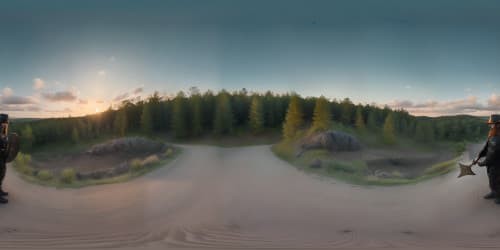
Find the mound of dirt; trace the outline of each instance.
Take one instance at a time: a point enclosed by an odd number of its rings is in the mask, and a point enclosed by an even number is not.
[[[357,151],[361,149],[361,145],[357,138],[347,133],[339,131],[333,131],[329,131],[321,132],[313,134],[303,139],[300,144],[300,151],[298,155],[299,156],[304,152],[311,149],[325,149],[331,152],[348,151]]]
[[[151,140],[141,137],[128,137],[116,139],[103,143],[92,146],[87,152],[88,154],[95,155],[100,155],[120,153],[136,153],[157,152],[166,149],[165,144],[163,143]]]

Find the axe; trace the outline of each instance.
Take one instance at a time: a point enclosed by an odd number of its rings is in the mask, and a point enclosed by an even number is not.
[[[459,178],[468,175],[477,175],[472,171],[471,167],[476,164],[479,160],[480,159],[479,157],[475,159],[471,164],[467,164],[459,163],[460,169],[460,173],[458,177]]]

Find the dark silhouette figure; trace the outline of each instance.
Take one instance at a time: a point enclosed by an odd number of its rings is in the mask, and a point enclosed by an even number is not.
[[[500,204],[500,142],[500,115],[491,115],[488,124],[490,125],[490,129],[488,137],[488,140],[486,144],[479,154],[478,158],[484,158],[484,160],[478,162],[478,166],[486,166],[489,180],[489,184],[491,192],[484,197],[486,199],[494,199],[496,204]]]

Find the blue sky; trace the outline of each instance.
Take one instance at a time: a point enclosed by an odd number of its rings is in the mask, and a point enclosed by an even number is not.
[[[385,104],[395,108],[402,107],[417,115],[487,114],[500,111],[500,2],[496,1],[282,1],[150,1],[94,1],[24,1],[0,1],[0,110],[18,117],[45,117],[89,114],[102,110],[126,98],[144,97],[156,90],[169,96],[195,85],[202,90],[237,89],[246,88],[252,91],[297,92],[304,96],[324,96],[339,99],[348,97],[355,102]]]

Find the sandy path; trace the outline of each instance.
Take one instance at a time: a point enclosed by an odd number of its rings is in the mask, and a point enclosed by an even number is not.
[[[361,187],[307,175],[300,172],[273,156],[268,146],[262,146],[227,149],[203,146],[184,146],[184,153],[167,168],[159,169],[145,176],[126,183],[91,187],[74,190],[60,190],[32,185],[22,181],[10,170],[5,187],[11,192],[10,204],[0,207],[0,249],[162,249],[183,248],[246,249],[267,248],[329,249],[333,248],[356,249],[370,248],[447,249],[494,247],[500,245],[500,207],[480,198],[488,191],[485,170],[476,168],[477,176],[457,179],[455,173],[419,184],[399,187]]]

